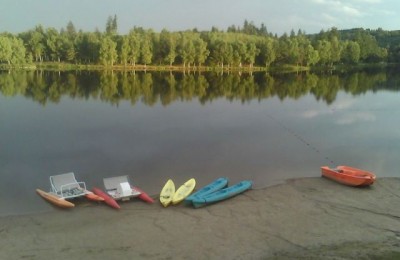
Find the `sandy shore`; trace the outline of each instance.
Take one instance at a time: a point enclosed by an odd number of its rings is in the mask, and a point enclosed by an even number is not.
[[[380,178],[371,188],[355,188],[344,186],[323,178],[290,179],[284,184],[258,190],[253,190],[221,203],[198,209],[181,205],[164,208],[158,203],[150,205],[137,200],[123,203],[120,212],[103,205],[85,201],[71,210],[55,210],[51,212],[22,216],[2,217],[0,227],[0,259],[303,259],[383,259],[392,257],[399,260],[400,254],[400,178]]]

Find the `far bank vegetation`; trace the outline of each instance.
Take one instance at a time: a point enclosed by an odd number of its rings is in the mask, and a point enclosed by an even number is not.
[[[356,66],[360,64],[395,63],[400,62],[400,31],[391,31],[363,29],[339,30],[334,28],[315,34],[308,34],[300,30],[279,36],[269,32],[264,24],[259,27],[246,20],[241,27],[232,25],[224,31],[214,27],[209,31],[200,31],[196,29],[174,32],[164,29],[160,32],[135,26],[125,35],[118,34],[117,17],[110,16],[106,23],[105,31],[84,32],[76,29],[72,22],[60,30],[53,28],[44,28],[40,25],[28,31],[17,34],[4,32],[0,34],[0,66],[4,68],[20,67],[43,68],[73,68],[151,70],[267,70],[278,69],[306,70],[314,67],[331,69],[338,65]]]

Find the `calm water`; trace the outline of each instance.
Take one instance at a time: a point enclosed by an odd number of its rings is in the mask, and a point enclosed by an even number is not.
[[[400,148],[400,91],[400,78],[393,73],[385,71],[334,75],[291,75],[271,76],[263,74],[239,75],[147,73],[51,72],[0,72],[0,216],[54,209],[35,194],[35,188],[50,189],[49,176],[73,171],[79,181],[85,181],[89,189],[94,186],[103,187],[102,178],[128,174],[133,183],[152,194],[157,194],[167,179],[172,178],[178,186],[191,177],[196,177],[199,187],[221,176],[226,176],[234,183],[243,179],[252,179],[256,188],[277,184],[289,178],[319,176],[321,165],[350,165],[375,172],[379,177],[400,176],[398,171]]]

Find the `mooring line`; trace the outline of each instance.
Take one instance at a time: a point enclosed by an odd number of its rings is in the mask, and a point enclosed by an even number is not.
[[[318,149],[304,138],[290,128],[285,125],[280,121],[274,117],[267,113],[267,116],[273,120],[281,127],[286,131],[292,135],[301,142],[303,143],[309,148],[321,156],[331,164],[334,166],[337,164],[330,158],[329,157],[322,154],[319,149]]]

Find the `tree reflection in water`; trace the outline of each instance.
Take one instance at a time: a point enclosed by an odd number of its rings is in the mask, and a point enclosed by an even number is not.
[[[65,71],[61,72],[13,70],[0,72],[0,93],[4,96],[15,96],[20,95],[45,105],[49,102],[56,103],[60,101],[61,97],[66,96],[76,99],[97,99],[117,105],[121,101],[129,100],[133,106],[139,101],[149,106],[159,103],[166,106],[176,101],[183,101],[198,100],[203,104],[221,98],[229,100],[239,100],[243,102],[254,100],[262,100],[277,97],[281,100],[288,99],[297,99],[305,95],[312,94],[318,100],[322,100],[330,105],[335,99],[338,92],[342,90],[353,95],[359,95],[369,91],[376,91],[384,89],[398,90],[400,80],[398,75],[389,71],[362,71],[350,73],[316,74],[308,72],[304,73],[279,74],[273,75],[262,73],[245,74],[233,73],[229,74],[203,73],[156,72],[110,71]]]

